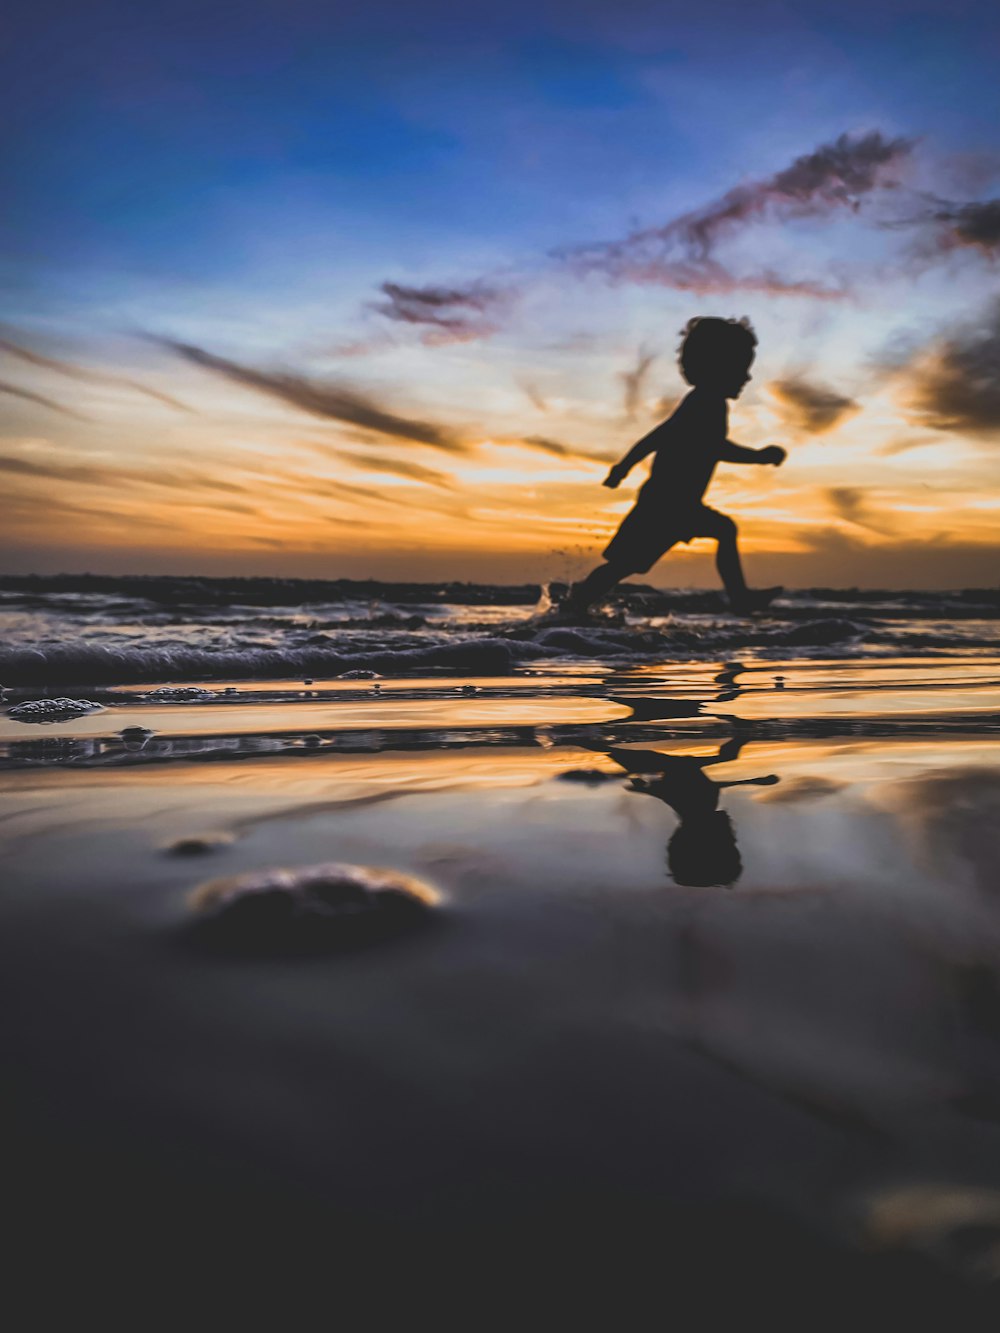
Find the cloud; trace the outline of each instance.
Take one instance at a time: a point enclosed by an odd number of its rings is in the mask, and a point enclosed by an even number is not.
[[[877,449],[876,452],[879,457],[893,457],[926,445],[938,443],[934,436],[913,436],[911,437],[901,437],[886,444]]]
[[[547,437],[539,436],[525,436],[506,441],[497,441],[497,443],[508,443],[530,447],[557,457],[592,463],[600,463],[616,461],[619,455],[610,451],[592,452],[585,452]]]
[[[1000,255],[1000,198],[979,202],[971,202],[942,209],[933,218],[940,226],[938,240],[941,247],[949,249],[964,247],[977,249],[991,257]]]
[[[974,250],[991,259],[1000,257],[1000,198],[959,203],[924,195],[921,199],[924,205],[919,211],[907,216],[883,221],[879,225],[888,230],[914,230],[918,232],[918,241],[910,255],[911,265],[917,272],[926,267],[942,254],[960,250]]]
[[[575,449],[544,437],[533,436],[511,441],[511,443],[526,445],[556,456],[587,464],[609,464],[619,461],[622,450],[610,450],[586,451]]]
[[[830,430],[846,417],[860,410],[859,403],[827,387],[798,376],[771,382],[768,386],[770,394],[776,401],[783,418],[795,428],[809,434],[818,435]]]
[[[441,472],[407,460],[386,458],[344,450],[337,450],[338,456],[347,460],[354,466],[366,470],[401,476],[444,489],[454,489],[453,479]]]
[[[520,386],[533,405],[541,412],[548,412],[549,406],[547,401],[542,394],[535,383],[528,381],[521,381]]]
[[[751,274],[735,274],[715,254],[721,243],[756,221],[779,221],[828,216],[844,210],[857,212],[865,195],[892,184],[887,173],[910,153],[912,140],[886,138],[877,130],[855,138],[843,133],[837,139],[795,159],[787,168],[766,179],[740,185],[703,207],[681,215],[658,227],[634,231],[623,239],[579,248],[562,254],[578,269],[603,272],[616,280],[660,284],[703,293],[740,290],[828,297],[842,296],[843,286],[786,279],[768,268]]]
[[[144,529],[150,527],[175,530],[176,524],[155,517],[149,513],[119,512],[104,505],[100,507],[90,507],[68,502],[57,496],[20,493],[9,493],[4,496],[5,517],[11,522],[21,519],[26,519],[38,528],[46,524],[55,524],[61,520],[75,518],[96,519],[100,525],[123,525],[133,531],[140,526]]]
[[[199,347],[149,334],[151,340],[204,369],[318,417],[349,423],[381,434],[428,445],[452,453],[468,453],[468,446],[449,429],[426,421],[398,416],[350,388],[318,381],[292,373],[261,371],[215,355]]]
[[[119,468],[85,463],[40,462],[18,457],[0,456],[0,472],[49,480],[67,481],[79,484],[105,486],[116,488],[124,484],[151,485],[183,490],[191,495],[203,490],[244,493],[246,488],[235,483],[174,470],[151,470]]]
[[[559,457],[573,457],[578,456],[577,451],[558,441],[542,436],[526,436],[516,442]]]
[[[416,287],[388,281],[381,284],[380,289],[386,299],[371,306],[376,312],[393,321],[416,326],[422,328],[421,340],[428,345],[467,341],[490,336],[498,330],[498,318],[507,312],[511,298],[510,290],[493,287],[481,281],[462,287],[423,286]]]
[[[90,419],[72,410],[53,400],[23,388],[4,382],[0,382],[0,393],[4,393],[37,403],[63,415],[82,421]]]
[[[828,503],[843,520],[877,533],[884,534],[892,529],[872,511],[867,500],[867,493],[863,488],[849,487],[827,487],[823,493]]]
[[[646,350],[640,346],[635,366],[632,370],[619,373],[624,386],[624,410],[627,417],[634,418],[639,407],[646,377],[658,354]]]
[[[933,429],[989,438],[1000,434],[1000,303],[999,299],[989,306],[979,321],[961,326],[920,353],[909,371],[910,402],[921,424]]]
[[[127,378],[116,375],[95,371],[67,362],[44,356],[6,338],[0,337],[0,350],[29,364],[78,380],[128,388],[152,398],[177,410],[186,411],[192,410],[175,398]]]

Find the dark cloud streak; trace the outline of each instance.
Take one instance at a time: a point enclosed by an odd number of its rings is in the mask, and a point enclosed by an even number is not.
[[[372,304],[375,311],[390,320],[420,327],[423,341],[429,345],[473,340],[490,336],[497,331],[499,318],[506,310],[510,301],[510,292],[477,281],[465,287],[422,286],[418,287],[387,281],[379,286],[385,300]]]
[[[783,418],[795,428],[809,434],[818,435],[830,430],[848,416],[860,410],[859,405],[854,400],[826,387],[799,376],[795,376],[772,382],[769,386],[772,396],[777,402]]]
[[[886,534],[890,529],[888,524],[872,511],[864,489],[855,487],[829,487],[824,490],[825,497],[838,516],[850,523],[880,534]]]
[[[469,447],[449,429],[426,421],[398,416],[350,388],[317,381],[299,374],[262,371],[215,355],[201,348],[162,337],[151,336],[151,340],[198,366],[221,377],[288,404],[314,416],[347,423],[385,435],[420,443],[452,453],[467,453]]]
[[[0,337],[0,350],[29,364],[81,381],[127,388],[148,396],[174,409],[188,412],[192,410],[175,398],[125,377],[92,370],[67,362],[44,356],[6,338]]]
[[[36,403],[60,414],[79,421],[88,421],[88,418],[72,410],[53,400],[34,392],[6,382],[0,382],[0,393],[4,393]]]
[[[336,451],[339,456],[360,469],[396,475],[443,489],[449,490],[454,488],[453,479],[441,472],[404,459],[392,459],[348,451],[340,449]]]
[[[986,309],[980,323],[970,322],[934,344],[918,357],[910,371],[911,401],[922,424],[935,430],[950,431],[986,438],[1000,436],[1000,299]]]
[[[68,481],[78,484],[104,486],[114,489],[127,484],[147,485],[182,490],[193,496],[202,490],[245,493],[246,488],[238,484],[192,474],[172,471],[128,469],[89,464],[69,464],[54,462],[42,462],[20,457],[0,456],[0,472],[48,480]]]

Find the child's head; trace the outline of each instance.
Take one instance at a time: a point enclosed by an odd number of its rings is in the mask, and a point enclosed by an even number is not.
[[[750,377],[749,369],[754,358],[757,338],[748,319],[724,319],[716,317],[693,317],[686,325],[679,351],[680,366],[683,376],[692,386],[712,388],[729,397],[737,397]]]

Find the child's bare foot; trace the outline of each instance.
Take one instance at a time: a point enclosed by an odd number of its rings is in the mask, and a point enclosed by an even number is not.
[[[778,585],[770,588],[757,590],[749,590],[740,598],[731,598],[731,606],[736,615],[749,615],[766,609],[774,598],[783,593],[783,586]]]

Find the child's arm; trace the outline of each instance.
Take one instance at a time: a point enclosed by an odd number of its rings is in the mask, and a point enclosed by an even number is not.
[[[616,489],[632,468],[665,442],[669,434],[670,419],[661,423],[634,445],[619,463],[615,464],[610,470],[602,485]]]
[[[771,446],[758,450],[739,445],[726,439],[719,454],[719,460],[732,463],[769,464],[780,466],[787,456],[786,451],[778,446]]]

